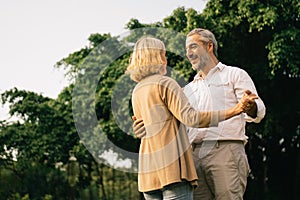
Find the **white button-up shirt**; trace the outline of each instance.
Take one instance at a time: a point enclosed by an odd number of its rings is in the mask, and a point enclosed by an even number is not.
[[[245,90],[249,90],[257,95],[257,91],[253,82],[247,72],[240,68],[225,65],[220,62],[204,77],[204,79],[200,71],[194,78],[194,80],[184,87],[184,91],[191,104],[195,109],[203,111],[220,110],[224,110],[235,106],[242,97]],[[259,98],[255,100],[257,107],[257,118],[252,118],[244,113],[219,123],[218,127],[198,128],[187,127],[190,143],[198,143],[204,140],[240,140],[247,142],[248,138],[245,133],[245,126],[246,122],[252,122],[259,123],[265,115],[266,108],[262,100]]]

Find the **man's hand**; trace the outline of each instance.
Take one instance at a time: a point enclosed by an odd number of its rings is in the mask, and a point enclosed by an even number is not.
[[[256,95],[250,91],[248,90],[247,89],[244,93],[244,94],[240,102],[242,103],[244,112],[246,113],[250,116],[254,118],[256,117],[257,113],[257,105],[255,101],[255,99],[258,99],[257,95]]]
[[[134,134],[135,132],[136,137],[140,139],[146,135],[146,132],[144,124],[142,119],[138,119],[134,116],[132,116],[132,120],[134,121],[132,126],[133,130]]]

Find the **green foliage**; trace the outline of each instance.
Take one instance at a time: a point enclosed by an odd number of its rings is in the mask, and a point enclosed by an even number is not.
[[[243,66],[249,66],[250,73],[255,75],[259,72],[270,78],[274,78],[275,73],[281,76],[284,71],[286,76],[295,76],[299,75],[299,47],[297,37],[299,34],[300,5],[298,1],[293,0],[276,1],[278,0],[264,1],[259,0],[243,1],[236,0],[232,1],[222,1],[212,0],[207,3],[207,6],[201,15],[204,17],[206,25],[205,27],[213,31],[218,39],[221,48],[219,52],[221,59],[225,62],[232,64]],[[240,48],[240,52],[235,50]]]
[[[253,30],[257,30],[258,32],[262,31],[265,27],[270,27],[274,29],[276,22],[278,18],[277,14],[277,10],[276,6],[259,1],[240,1],[239,5],[238,6],[238,12],[239,16],[240,16],[248,21],[249,25],[249,32],[252,32]]]
[[[1,103],[10,105],[10,115],[18,117],[17,121],[0,121],[0,128],[0,154],[0,196],[9,199],[123,199],[138,199],[137,182],[137,174],[125,173],[106,166],[108,162],[100,156],[109,149],[114,150],[118,147],[130,153],[138,152],[139,142],[131,131],[132,122],[130,118],[132,114],[130,98],[134,84],[125,73],[133,46],[137,39],[144,35],[153,35],[163,40],[166,44],[169,69],[168,74],[180,82],[182,87],[196,75],[185,56],[185,35],[193,29],[198,27],[210,29],[215,35],[219,43],[219,58],[221,62],[245,69],[253,79],[259,93],[266,105],[267,111],[265,119],[259,124],[247,124],[248,141],[247,150],[252,170],[245,199],[279,199],[283,197],[290,199],[298,197],[295,188],[299,188],[299,175],[294,176],[299,169],[300,119],[299,94],[299,69],[300,65],[299,54],[299,23],[300,3],[296,0],[265,0],[228,1],[210,0],[202,13],[182,7],[175,9],[171,15],[158,22],[150,24],[141,24],[138,19],[131,19],[125,26],[131,32],[122,38],[113,37],[109,34],[92,33],[88,39],[88,45],[57,62],[55,67],[65,69],[71,84],[63,90],[55,100],[36,93],[15,88],[1,94]],[[119,153],[118,158],[124,158],[129,155]],[[286,183],[284,187],[279,187],[282,182]],[[285,176],[278,176],[284,170]],[[138,163],[133,163],[133,168]]]
[[[167,28],[180,32],[185,29],[186,26],[187,28],[187,24],[188,18],[187,20],[186,12],[184,7],[180,7],[173,11],[173,12],[171,16],[166,17],[163,21],[163,25],[166,29]]]
[[[267,110],[266,116],[260,124],[255,124],[247,125],[247,133],[250,139],[247,149],[252,170],[252,178],[249,182],[245,199],[279,199],[283,198],[296,199],[297,194],[295,190],[290,189],[300,184],[293,185],[293,181],[299,180],[299,176],[295,177],[291,171],[299,169],[299,165],[296,158],[299,157],[299,143],[300,137],[298,132],[299,128],[300,118],[299,114],[300,108],[297,102],[300,102],[299,95],[295,95],[299,90],[299,28],[300,5],[298,1],[291,0],[287,1],[280,1],[274,0],[266,1],[258,0],[240,1],[236,0],[230,1],[224,1],[210,0],[201,16],[205,19],[204,27],[213,31],[219,42],[219,57],[222,62],[229,65],[238,66],[246,70],[253,79],[261,98],[264,100]],[[280,174],[280,171],[289,171],[284,178],[274,174]],[[280,189],[277,185],[281,182],[286,182],[288,186]],[[285,196],[289,193],[289,197]]]
[[[290,28],[292,29],[287,29],[280,32],[274,34],[273,39],[267,46],[267,48],[269,51],[268,57],[269,61],[269,64],[271,68],[271,74],[274,75],[278,71],[290,77],[299,76],[300,74],[299,68],[300,64],[300,60],[298,55],[300,54],[300,30],[296,28]]]
[[[59,102],[37,94],[32,92],[28,92],[14,88],[14,89],[7,91],[2,94],[2,104],[6,103],[10,105],[10,114],[19,117],[19,121],[9,124],[1,129],[2,144],[5,144],[8,149],[12,149],[17,147],[17,158],[20,160],[30,160],[40,162],[45,162],[49,165],[54,166],[56,162],[67,162],[69,155],[69,151],[78,141],[71,116],[70,107],[66,102]]]

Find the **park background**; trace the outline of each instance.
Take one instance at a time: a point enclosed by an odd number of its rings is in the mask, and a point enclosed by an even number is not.
[[[0,120],[0,142],[2,147],[0,151],[0,199],[137,199],[142,198],[137,190],[137,175],[128,171],[126,163],[127,159],[125,155],[112,153],[115,149],[106,143],[96,144],[109,151],[96,152],[104,156],[96,159],[87,147],[96,143],[86,144],[79,136],[74,118],[79,117],[74,114],[73,104],[77,103],[80,108],[86,106],[86,95],[76,94],[77,101],[74,101],[74,88],[77,80],[88,74],[93,77],[102,70],[91,103],[96,113],[100,129],[99,134],[103,134],[118,147],[130,152],[138,152],[139,141],[132,134],[121,130],[115,119],[111,105],[116,85],[120,78],[124,79],[124,72],[128,63],[130,51],[126,50],[124,54],[109,62],[101,62],[110,59],[110,55],[102,55],[112,50],[98,48],[107,40],[111,44],[105,47],[121,51],[129,47],[142,34],[149,33],[153,34],[153,30],[167,29],[178,32],[184,35],[194,28],[199,27],[210,29],[215,35],[219,43],[219,60],[225,64],[241,67],[247,71],[253,79],[257,89],[267,108],[266,116],[260,124],[247,124],[247,132],[249,139],[246,149],[252,171],[249,177],[245,199],[277,200],[281,199],[300,199],[300,116],[299,94],[300,40],[300,4],[297,0],[241,1],[237,0],[227,1],[209,0],[204,9],[180,7],[175,8],[172,13],[153,23],[143,23],[138,17],[129,19],[123,26],[129,32],[121,37],[107,33],[92,32],[86,37],[87,42],[80,49],[64,55],[55,62],[53,68],[63,70],[68,81],[56,97],[50,97],[38,92],[15,87],[1,92],[1,104],[8,107],[9,117]],[[193,79],[194,74],[187,59],[172,52],[167,52],[169,66],[176,72],[175,77],[185,77],[187,82]],[[163,32],[159,37],[177,48],[182,38],[171,38]],[[86,65],[84,64],[95,50],[98,54]],[[88,88],[93,84],[86,79],[82,87]],[[128,99],[124,98],[119,104],[128,104]],[[134,83],[125,81],[130,89]],[[1,66],[2,75],[5,74],[5,66]],[[128,91],[119,91],[118,95],[122,93]],[[26,51],[26,47],[20,47]],[[123,110],[117,112],[129,112]],[[87,119],[91,116],[83,116]]]

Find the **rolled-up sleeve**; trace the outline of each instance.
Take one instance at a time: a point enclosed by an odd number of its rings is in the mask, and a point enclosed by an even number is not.
[[[255,100],[257,107],[257,116],[254,118],[253,118],[245,113],[245,119],[247,122],[251,122],[258,123],[264,118],[266,111],[266,110],[265,106],[263,102],[260,98]]]
[[[258,96],[260,96],[258,94],[255,86],[251,78],[248,74],[247,72],[242,69],[238,69],[237,71],[236,69],[235,80],[235,93],[237,97],[238,101],[239,100],[241,99],[243,95],[245,90],[250,90],[250,91]],[[247,122],[251,122],[258,123],[264,118],[266,112],[266,108],[261,98],[259,97],[259,98],[255,100],[257,107],[257,114],[255,118],[253,118],[245,113],[244,112],[244,117]]]

